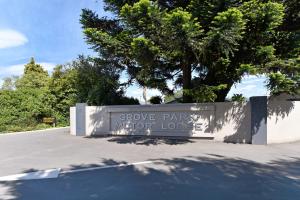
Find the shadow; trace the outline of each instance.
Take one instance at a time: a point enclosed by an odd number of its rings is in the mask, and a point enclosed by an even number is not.
[[[145,145],[147,146],[152,145],[160,145],[164,144],[171,145],[177,145],[190,143],[194,143],[196,141],[191,140],[191,138],[179,137],[171,137],[155,136],[151,136],[125,135],[121,136],[103,135],[96,135],[92,136],[85,137],[83,138],[90,139],[103,139],[109,142],[114,142],[120,144],[126,144]]]
[[[142,144],[146,145],[153,144],[179,144],[189,142],[187,138],[191,137],[200,138],[208,138],[229,143],[252,143],[252,135],[256,134],[255,130],[262,130],[261,127],[269,119],[276,117],[276,121],[286,118],[294,110],[295,106],[293,99],[286,100],[279,100],[273,97],[268,99],[267,105],[267,109],[262,105],[263,109],[256,113],[251,112],[251,102],[237,103],[231,102],[215,103],[193,104],[145,105],[138,106],[134,105],[125,106],[93,107],[89,107],[91,113],[88,128],[88,134],[93,136],[108,135],[118,136],[109,140],[111,142],[116,142],[122,144]],[[178,123],[173,123],[172,118],[173,114],[178,119]],[[251,120],[254,115],[258,117],[258,113],[262,115],[255,121]],[[214,110],[205,110],[204,107],[214,107]],[[177,137],[183,137],[183,141],[177,141]],[[199,124],[199,130],[196,131],[195,124]],[[164,128],[169,124],[173,127],[165,129]],[[169,139],[161,139],[162,136],[167,136]],[[164,113],[170,118],[164,119]],[[127,139],[119,136],[129,136]],[[147,136],[145,137],[132,137],[130,136]],[[185,111],[182,107],[187,106]],[[129,112],[130,118],[126,116]],[[155,116],[155,120],[150,118]],[[176,141],[172,141],[174,136]],[[187,119],[183,117],[181,116],[187,116]],[[152,138],[157,136],[157,139]]]
[[[290,95],[283,93],[285,94],[271,96],[268,100],[268,118],[274,117],[275,115],[277,121],[281,119],[283,119],[289,116],[289,115],[295,108],[295,103],[300,101],[300,97],[296,95],[297,96]]]
[[[99,113],[95,113],[91,115],[92,126],[96,125],[92,131],[92,135],[99,134],[100,130],[97,125],[102,124],[106,133],[118,136],[120,135],[137,136],[155,136],[159,137],[164,136],[176,137],[180,136],[185,137],[191,137],[193,133],[193,122],[197,121],[199,117],[203,117],[198,114],[197,119],[193,118],[196,113],[188,110],[177,109],[171,108],[171,105],[130,105],[128,106],[111,106],[104,108],[106,113],[103,113],[103,115],[107,115],[101,119],[102,123],[99,123],[99,114],[101,111],[101,109],[96,111]],[[176,105],[181,107],[186,105]],[[203,129],[207,129],[204,126]]]
[[[239,103],[235,103],[230,102],[226,103],[220,104],[218,111],[216,114],[216,125],[214,131],[218,133],[222,133],[223,141],[227,143],[247,143],[247,144],[251,143],[251,109],[250,102]]]
[[[201,199],[217,200],[221,199],[240,200],[284,200],[299,199],[300,195],[300,159],[281,160],[277,160],[267,163],[260,163],[240,158],[230,158],[217,155],[209,155],[201,157],[193,157],[152,160],[153,164],[107,168],[77,173],[68,173],[60,175],[58,179],[50,179],[23,181],[7,182],[1,182],[0,187],[5,188],[6,196],[10,196],[10,199],[35,200],[51,200],[55,199],[68,200],[118,199],[129,200],[145,200],[162,199],[166,200]],[[112,160],[105,160],[102,166],[119,164],[124,162]],[[73,166],[73,170],[92,166],[96,165],[81,165],[79,166]]]
[[[146,145],[153,144],[182,144],[190,142],[187,138],[193,137],[196,138],[214,139],[214,134],[222,136],[225,142],[238,143],[251,143],[250,122],[250,108],[248,104],[249,103],[241,104],[226,102],[228,103],[222,103],[188,104],[158,105],[136,106],[121,107],[117,106],[103,107],[93,107],[93,112],[90,117],[90,126],[94,129],[90,132],[92,136],[96,136],[112,134],[116,137],[109,140],[109,141],[123,144],[127,143],[136,144],[142,144]],[[150,115],[159,112],[164,114],[163,109],[167,110],[167,107],[169,110],[164,112],[171,115],[173,114],[177,115],[181,113],[187,116],[189,120],[184,119],[179,122],[187,121],[188,126],[183,129],[177,128],[172,131],[163,132],[158,126],[153,128],[159,131],[156,132],[149,129],[143,129],[139,131],[134,130],[131,126],[124,128],[124,126],[134,123],[142,122],[148,120],[130,120],[126,119],[121,122],[125,125],[115,129],[115,125],[121,117],[122,113],[135,113],[139,115],[146,109],[145,113],[150,114]],[[193,123],[198,123],[202,125],[200,132],[200,134],[194,130]],[[175,107],[181,107],[186,106],[186,110],[179,111],[177,110],[171,111]],[[160,127],[161,126],[161,122],[165,120],[158,115],[156,120]],[[207,110],[203,110],[203,108],[209,108],[211,107],[214,109]],[[223,126],[234,126],[229,129]],[[178,137],[183,137],[183,140],[178,140]],[[128,138],[121,137],[119,136],[128,136]],[[166,136],[169,138],[162,138],[162,136]],[[133,136],[141,136],[139,137],[131,137]],[[95,137],[87,137],[91,139]]]
[[[160,137],[156,137],[130,136],[115,136],[117,137],[113,137],[107,141],[111,142],[115,142],[119,144],[127,144],[146,145],[158,145],[162,144],[173,145],[177,145],[189,143],[193,143],[195,142],[191,140],[186,138],[174,138]]]
[[[277,98],[270,98],[268,102],[268,110],[267,115],[269,119],[272,117],[276,117],[276,121],[283,119],[289,116],[289,115],[295,107],[295,102],[290,100],[283,100],[279,101],[275,99]]]
[[[69,171],[76,170],[86,169],[93,168],[98,168],[110,166],[114,166],[124,164],[126,164],[124,165],[129,164],[127,162],[123,161],[117,161],[113,159],[103,159],[101,162],[101,164],[93,164],[77,165],[72,165],[68,168],[70,168]],[[94,171],[93,169],[92,171]]]
[[[252,106],[250,101],[245,103],[228,103],[224,104],[223,108],[219,109],[216,115],[216,125],[214,131],[219,132],[223,129],[227,128],[227,132],[224,138],[224,142],[233,143],[251,143],[253,135],[257,133],[258,130],[262,130],[263,127],[267,133],[267,126],[268,120],[272,121],[274,117],[277,121],[285,119],[292,113],[295,108],[295,103],[296,99],[279,99],[276,97],[270,97],[267,101],[267,105],[262,105],[260,101],[255,102]],[[228,124],[234,127],[234,131],[230,132],[231,128],[228,128]],[[258,107],[254,109],[253,106]]]

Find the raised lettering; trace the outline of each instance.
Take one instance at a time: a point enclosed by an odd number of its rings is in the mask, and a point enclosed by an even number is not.
[[[136,129],[140,129],[138,130],[144,129],[145,125],[142,123],[137,123],[136,125]]]
[[[148,116],[148,114],[147,113],[143,113],[141,114],[142,120],[146,120]]]
[[[149,120],[154,121],[155,121],[155,114],[149,114]]]
[[[127,114],[126,116],[127,120],[132,120],[132,114]]]
[[[134,114],[133,117],[133,119],[137,121],[141,119],[141,114]]]
[[[177,117],[175,113],[174,112],[171,116],[171,119],[169,120],[173,121],[177,121]]]
[[[170,114],[163,114],[163,120],[167,120],[165,119],[170,118]]]
[[[121,114],[120,116],[120,120],[122,120],[122,121],[126,120],[126,115],[125,114]]]
[[[176,124],[172,122],[168,124],[168,128],[171,129],[175,129],[176,128]]]

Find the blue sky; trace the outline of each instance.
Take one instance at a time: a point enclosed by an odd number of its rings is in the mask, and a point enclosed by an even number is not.
[[[26,64],[30,57],[34,57],[38,63],[40,63],[50,72],[53,67],[57,64],[63,64],[75,59],[80,54],[89,55],[93,53],[85,43],[79,21],[81,10],[83,8],[90,8],[97,11],[98,15],[107,15],[103,9],[103,4],[101,0],[9,0],[0,0],[0,6],[1,10],[0,15],[0,79],[10,76],[22,74],[25,62]],[[266,95],[267,91],[263,86],[265,78],[261,77],[259,78],[251,76],[246,78],[241,84],[237,84],[229,94],[238,93],[242,93],[247,97],[255,95]],[[142,95],[142,90],[136,86],[132,86],[127,90],[127,95],[136,97],[140,99]],[[155,90],[148,90],[148,96],[160,94]]]
[[[15,38],[11,38],[12,41],[20,41],[19,46],[8,48],[2,48],[0,43],[0,65],[3,66],[15,65],[23,62],[27,62],[29,57],[34,56],[38,62],[63,63],[71,60],[77,57],[78,54],[83,53],[91,53],[84,41],[79,21],[81,10],[83,8],[93,8],[99,10],[99,13],[104,13],[102,7],[102,3],[91,0],[7,0],[0,0],[0,6],[1,10],[0,15],[0,30],[14,31],[20,34],[19,37],[15,34]],[[20,38],[21,34],[24,38]]]

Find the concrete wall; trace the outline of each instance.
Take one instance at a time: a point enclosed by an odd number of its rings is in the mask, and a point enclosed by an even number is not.
[[[234,143],[251,143],[251,111],[249,102],[245,103],[237,103],[228,102],[224,103],[215,103],[216,107],[216,122],[215,126],[213,130],[215,133],[214,141],[218,141]]]
[[[268,144],[273,143],[294,142],[292,141],[300,140],[300,101],[283,101],[285,100],[278,101],[270,99],[268,103],[268,123],[267,121],[268,136],[267,140]]]
[[[74,112],[75,108],[71,108],[71,132],[75,135],[83,135],[81,130],[75,133],[76,125],[83,127],[81,124],[85,120],[85,136],[118,135],[137,135],[160,136],[179,136],[192,137],[207,138],[219,141],[242,143],[251,143],[251,133],[250,128],[251,124],[250,113],[250,104],[248,103],[241,104],[231,103],[214,103],[212,104],[176,104],[154,105],[140,105],[118,106],[103,106],[99,107],[91,106],[87,106],[83,112],[81,107],[78,107],[82,110],[78,112]],[[156,123],[160,126],[153,125],[152,128],[147,127],[142,130],[134,130],[131,128],[114,128],[122,113],[135,113],[139,114],[143,113],[147,113],[156,117]],[[168,117],[175,115],[178,117],[180,113],[184,113],[184,115],[189,116],[194,115],[198,117],[193,123],[202,125],[199,130],[189,127],[182,129],[179,126],[174,129],[168,129],[161,130],[161,127],[164,115]],[[167,126],[168,124],[172,125],[172,119],[164,119],[167,123],[162,126]],[[134,120],[122,121],[128,124],[128,123],[132,123]],[[77,117],[73,117],[74,113],[76,113]],[[75,118],[77,122],[72,122]],[[81,119],[79,116],[81,112]]]
[[[283,97],[268,98],[264,97],[252,97],[249,102],[243,103],[234,103],[230,102],[198,104],[175,104],[151,105],[102,106],[98,107],[83,104],[78,104],[74,107],[70,108],[70,120],[71,134],[78,136],[128,135],[164,136],[189,137],[205,138],[216,141],[236,143],[268,144],[273,143],[290,142],[300,140],[300,101],[293,101],[289,98]]]
[[[87,136],[100,135],[105,135],[110,134],[109,125],[110,127],[110,115],[108,111],[108,107],[103,106],[99,107],[93,106],[88,106],[86,112],[86,125],[87,129],[86,130],[86,134]]]

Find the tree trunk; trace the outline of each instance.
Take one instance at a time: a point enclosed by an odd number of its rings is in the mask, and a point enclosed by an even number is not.
[[[191,88],[192,90],[192,86],[191,82],[192,76],[191,65],[189,64],[185,65],[184,64],[182,68],[183,74],[183,103],[192,103],[193,99],[190,93],[186,92],[189,91],[190,91]]]

